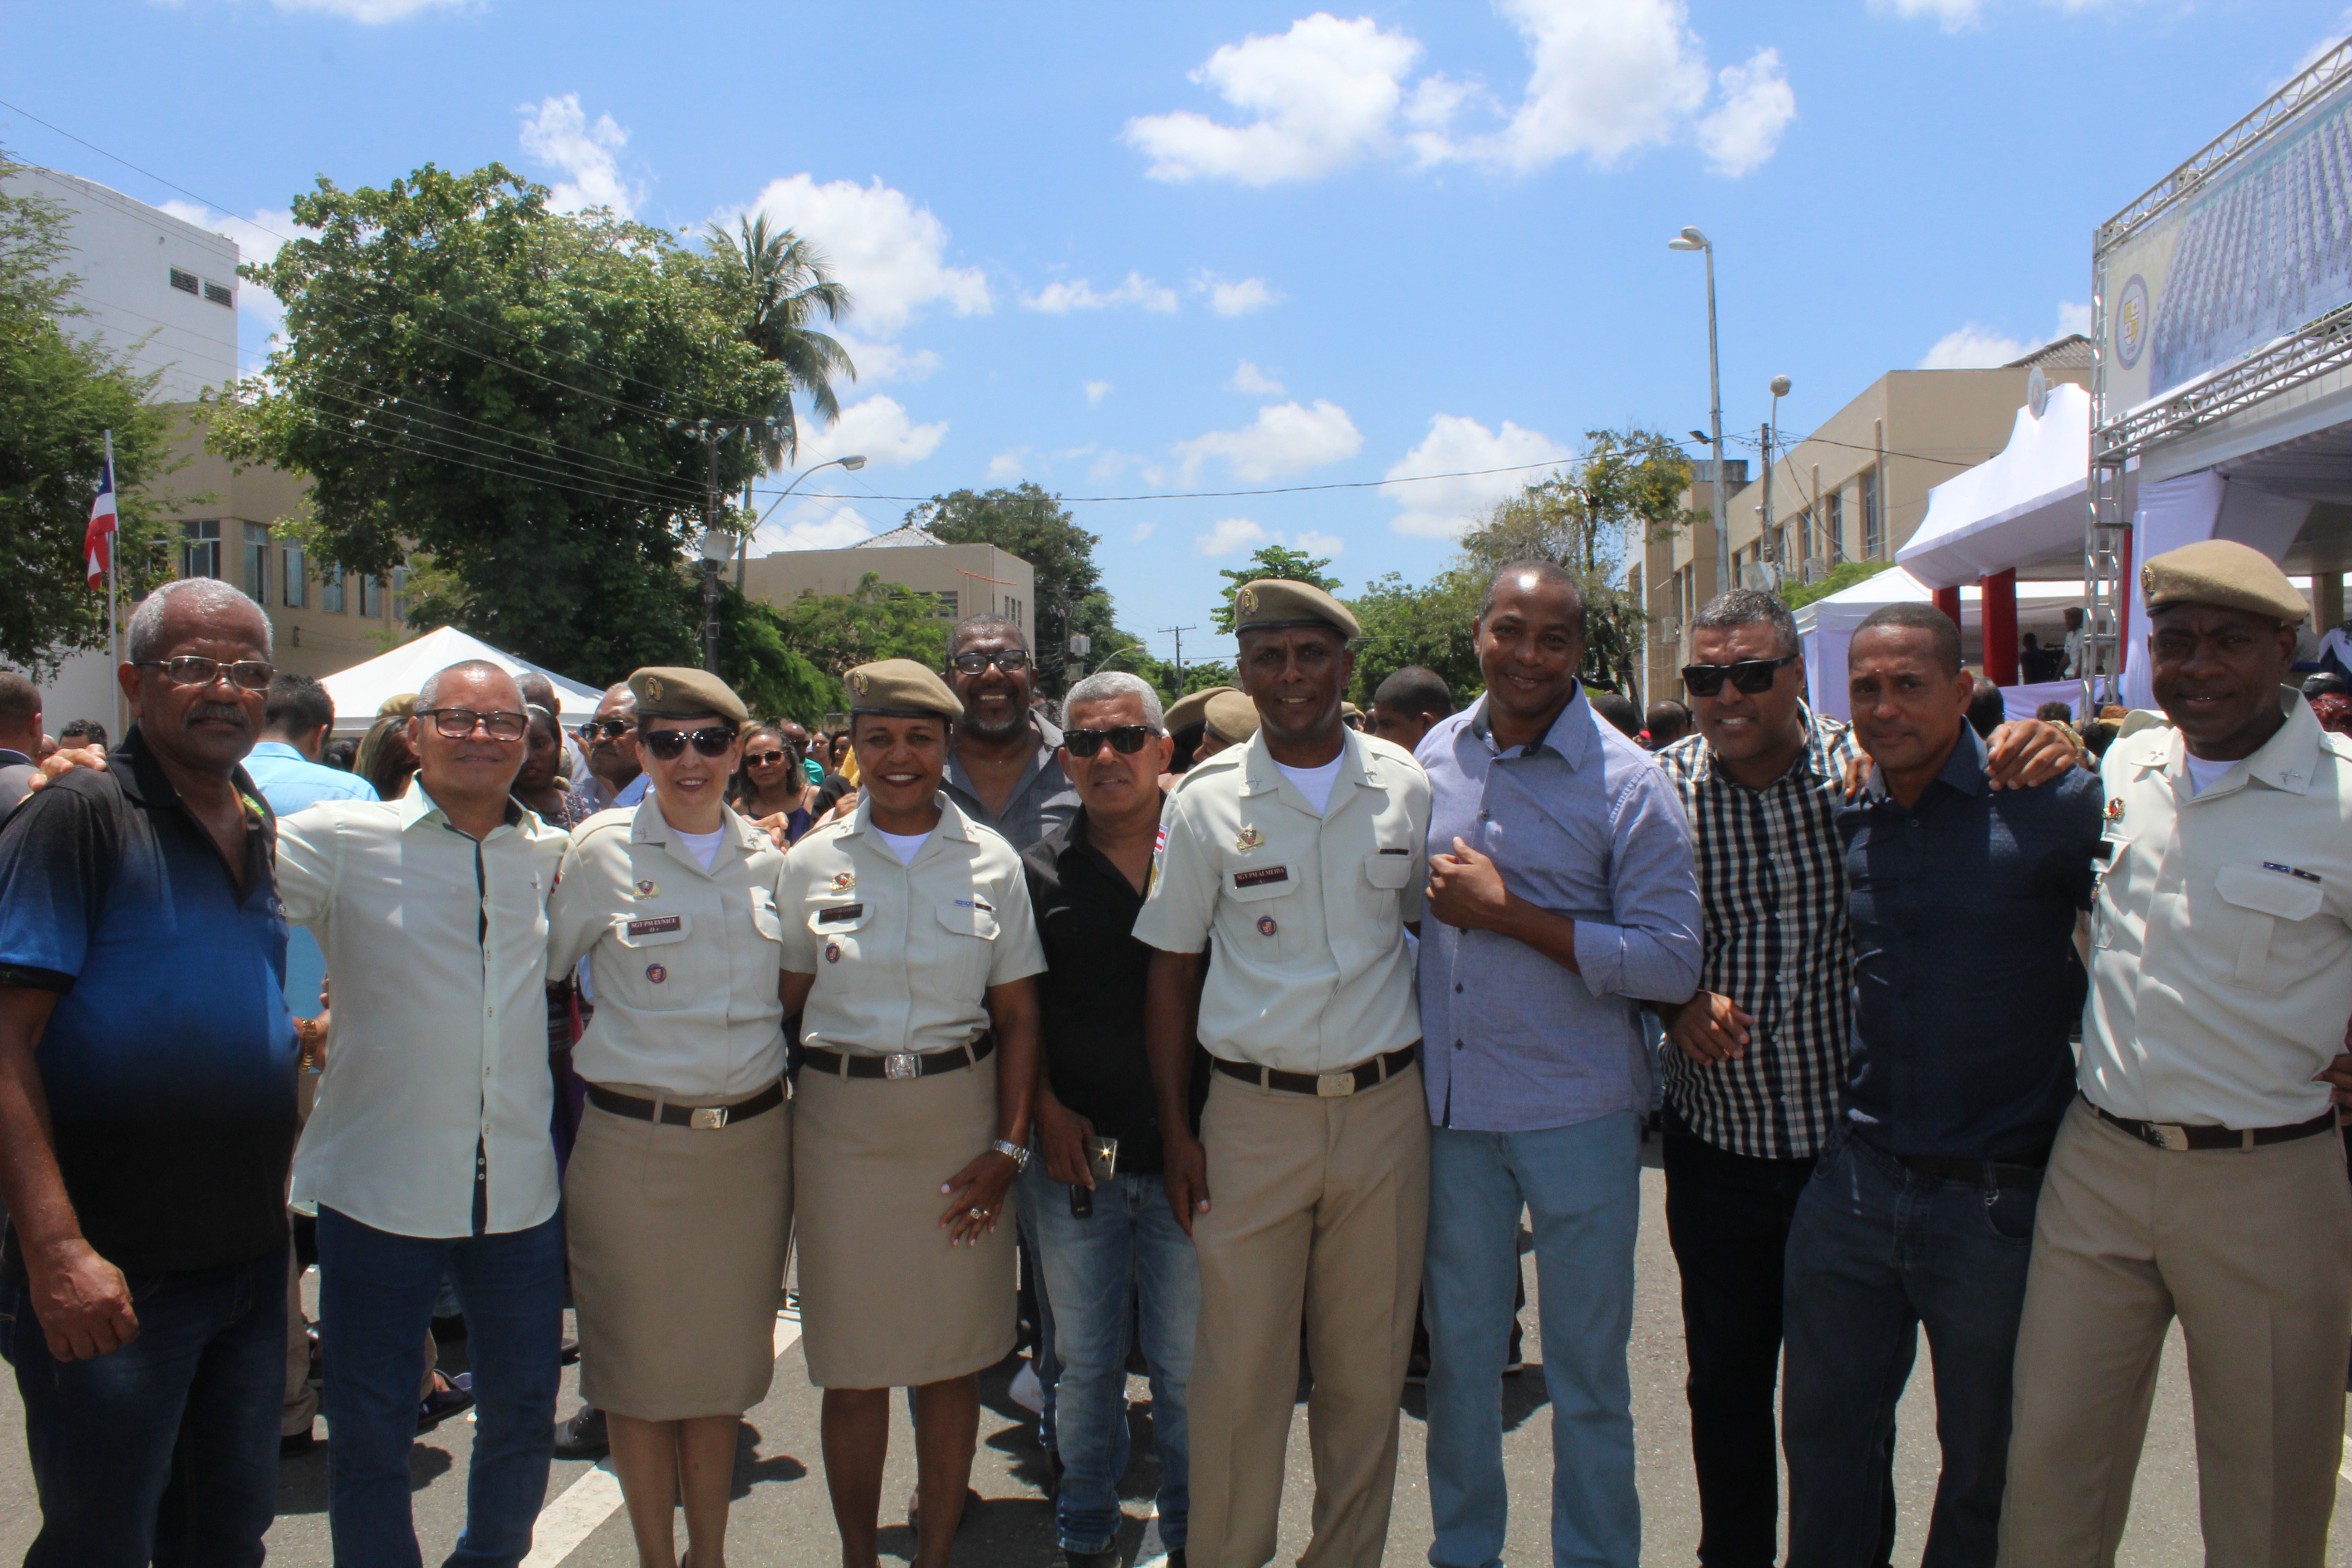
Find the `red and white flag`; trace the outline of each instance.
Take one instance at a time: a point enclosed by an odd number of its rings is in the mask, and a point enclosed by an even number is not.
[[[117,528],[116,489],[110,451],[103,467],[100,489],[92,507],[85,538],[86,576],[88,586],[93,591],[102,591],[109,571],[112,543]]]

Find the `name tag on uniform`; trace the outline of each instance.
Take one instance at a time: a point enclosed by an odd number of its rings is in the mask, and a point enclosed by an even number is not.
[[[1286,866],[1276,866],[1233,873],[1235,888],[1247,888],[1289,880]]]
[[[2266,861],[2263,863],[2264,869],[2284,874],[2315,884],[2322,883],[2323,879],[2320,876],[2304,869],[2279,863]]]
[[[818,916],[818,924],[837,923],[860,919],[865,913],[863,903],[856,903],[823,910]]]
[[[630,921],[626,926],[627,934],[633,938],[680,931],[683,921],[678,915]]]
[[[1377,853],[1383,856],[1406,856],[1411,853],[1410,849],[1405,847],[1382,847],[1378,849]]]

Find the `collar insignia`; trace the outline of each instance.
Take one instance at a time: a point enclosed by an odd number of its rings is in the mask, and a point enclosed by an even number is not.
[[[1246,851],[1260,847],[1264,841],[1261,832],[1253,826],[1244,826],[1236,836],[1235,844],[1238,850]]]

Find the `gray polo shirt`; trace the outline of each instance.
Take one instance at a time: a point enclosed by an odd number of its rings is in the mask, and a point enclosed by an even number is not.
[[[944,782],[945,794],[975,822],[993,829],[1009,842],[1017,855],[1075,817],[1080,806],[1080,798],[1056,759],[1063,737],[1060,730],[1033,711],[1028,718],[1040,742],[1001,818],[990,814],[958,755],[950,752]]]

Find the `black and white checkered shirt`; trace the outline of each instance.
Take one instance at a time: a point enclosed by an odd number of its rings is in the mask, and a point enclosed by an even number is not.
[[[1844,766],[1859,751],[1846,724],[1801,709],[1811,739],[1788,773],[1761,790],[1748,788],[1721,773],[1705,737],[1695,734],[1661,751],[1657,759],[1690,816],[1703,909],[1702,987],[1725,995],[1755,1019],[1745,1057],[1706,1067],[1694,1064],[1669,1042],[1664,1053],[1664,1090],[1683,1121],[1710,1144],[1747,1156],[1790,1159],[1816,1154],[1836,1118],[1853,1016],[1853,962],[1843,847],[1835,825]]]

